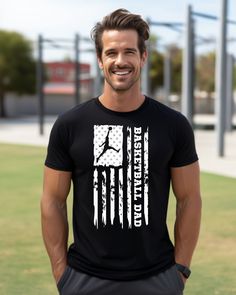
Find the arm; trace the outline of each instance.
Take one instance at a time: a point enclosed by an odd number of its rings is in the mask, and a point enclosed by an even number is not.
[[[41,211],[42,233],[45,245],[51,262],[52,270],[54,277],[57,283],[59,281],[60,277],[65,269],[67,262],[67,254],[68,232],[68,226],[67,213],[66,200],[70,190],[71,178],[71,172],[67,172],[61,171],[56,170],[45,167],[44,174],[44,179],[43,192],[41,200]]]
[[[175,227],[174,231],[175,239],[175,257],[176,263],[182,264],[189,267],[191,262],[192,256],[197,243],[200,228],[201,210],[200,182],[199,170],[199,166],[198,161],[194,163],[183,167],[177,168],[171,168],[171,172],[172,184],[173,191],[177,200],[176,215]]]

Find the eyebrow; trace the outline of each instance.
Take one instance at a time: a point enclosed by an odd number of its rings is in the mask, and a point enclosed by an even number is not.
[[[137,49],[133,48],[127,48],[124,50],[128,51],[137,52]]]
[[[104,53],[107,54],[111,52],[112,54],[112,52],[116,52],[116,49],[114,48],[110,48],[106,50],[105,49]],[[124,51],[131,51],[136,53],[137,52],[139,51],[135,48],[125,48]]]

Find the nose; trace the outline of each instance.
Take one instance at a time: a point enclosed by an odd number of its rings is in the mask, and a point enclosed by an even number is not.
[[[126,63],[125,58],[125,57],[122,53],[118,53],[120,54],[117,54],[115,62],[116,67],[117,66],[121,66],[125,64]]]

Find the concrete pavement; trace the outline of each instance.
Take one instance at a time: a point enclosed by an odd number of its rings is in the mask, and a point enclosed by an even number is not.
[[[212,130],[196,130],[195,135],[196,145],[200,161],[200,166],[202,171],[210,172],[236,178],[236,130],[230,133],[226,133],[225,140],[225,157],[221,158],[217,157],[216,146],[216,133]],[[23,144],[38,146],[47,146],[50,132],[52,125],[56,118],[47,116],[45,122],[45,135],[39,137],[39,132],[38,121],[36,117],[32,117],[13,119],[0,119],[0,143]],[[207,118],[207,122],[213,122],[215,119],[209,116]],[[201,122],[201,117],[197,116],[198,123]],[[206,121],[206,116],[204,118]]]

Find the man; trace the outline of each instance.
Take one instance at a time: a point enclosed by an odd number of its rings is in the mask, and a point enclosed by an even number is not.
[[[51,133],[45,165],[44,186],[41,204],[43,237],[51,261],[52,269],[60,294],[65,295],[100,294],[127,295],[134,294],[147,295],[182,294],[185,281],[190,273],[189,267],[199,234],[201,203],[199,187],[199,168],[192,129],[185,118],[179,113],[142,94],[140,90],[140,74],[147,58],[145,42],[149,37],[149,29],[147,24],[139,15],[135,15],[123,9],[119,9],[104,18],[102,22],[97,24],[91,33],[95,42],[99,66],[103,70],[105,81],[102,95],[78,106],[60,116],[54,125]],[[170,179],[177,202],[174,247],[170,240],[166,224],[166,219],[169,193]],[[68,232],[66,201],[70,189],[71,179],[73,183],[73,226],[74,242],[67,250]]]

